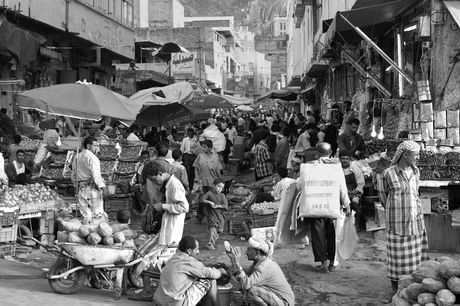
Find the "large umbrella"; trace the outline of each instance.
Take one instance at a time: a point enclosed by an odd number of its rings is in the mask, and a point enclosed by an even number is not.
[[[186,105],[178,103],[169,103],[165,104],[159,103],[145,103],[135,122],[138,124],[150,126],[169,126],[180,125],[210,118],[211,114],[208,112]]]
[[[142,106],[132,102],[127,98],[104,87],[99,85],[70,83],[38,88],[18,93],[16,100],[19,107],[26,109],[32,109],[57,115],[81,119],[98,120],[103,116],[113,118],[121,121],[128,125],[133,123],[141,107]]]
[[[224,108],[232,108],[234,105],[229,102],[223,97],[219,95],[210,93],[205,95],[197,96],[191,100],[188,104],[189,106],[196,107],[201,109]]]
[[[274,90],[272,91],[267,93],[258,98],[257,97],[257,101],[261,101],[267,99],[280,99],[286,101],[292,101],[296,100],[298,95],[297,93],[290,90]]]

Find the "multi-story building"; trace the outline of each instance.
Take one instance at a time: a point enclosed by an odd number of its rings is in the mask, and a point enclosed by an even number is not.
[[[387,137],[396,137],[398,131],[419,130],[424,139],[434,138],[441,139],[452,138],[456,143],[460,143],[460,133],[456,130],[435,129],[433,123],[433,113],[450,109],[460,109],[460,102],[456,93],[460,91],[460,68],[451,64],[458,60],[458,50],[460,46],[457,29],[460,24],[456,2],[432,0],[403,0],[387,2],[368,0],[342,1],[326,0],[288,0],[288,79],[300,73],[306,76],[307,84],[303,97],[326,119],[333,117],[335,105],[350,99],[354,107],[360,114],[362,134],[369,134],[372,125],[379,124]]]
[[[276,16],[270,23],[263,27],[260,33],[255,38],[255,47],[256,51],[266,54],[266,59],[271,62],[271,83],[269,88],[274,89],[280,89],[290,85],[285,83],[287,65],[286,58],[288,35],[287,29],[288,23],[287,17],[282,17]]]
[[[134,0],[135,16],[135,27],[140,28],[151,28],[155,29],[168,28],[176,28],[184,26],[184,7],[179,0]]]
[[[133,4],[132,0],[91,1],[87,0],[45,0],[35,1],[9,0],[0,5],[6,19],[0,21],[3,34],[7,32],[12,35],[0,35],[0,46],[12,55],[7,62],[0,61],[0,79],[24,79],[26,89],[55,84],[74,82],[85,79],[94,83],[108,87],[112,86],[113,64],[118,62],[129,61],[134,57]],[[2,105],[11,105],[10,97],[1,95],[0,100]],[[14,42],[8,41],[8,37],[12,38]]]

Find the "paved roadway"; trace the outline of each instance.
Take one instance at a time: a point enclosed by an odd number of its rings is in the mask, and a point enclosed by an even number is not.
[[[47,280],[44,277],[44,271],[38,267],[19,262],[2,259],[0,259],[0,305],[64,305],[68,306],[79,305],[89,305],[93,306],[100,305],[136,305],[140,306],[147,305],[152,305],[152,303],[132,301],[128,300],[126,296],[122,296],[120,300],[114,300],[112,292],[105,290],[99,290],[84,286],[76,295],[64,295],[56,294],[50,287]]]

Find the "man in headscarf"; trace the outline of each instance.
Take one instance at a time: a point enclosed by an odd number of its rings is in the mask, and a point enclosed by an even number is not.
[[[398,281],[401,276],[410,274],[416,270],[423,260],[428,260],[427,252],[428,246],[427,237],[420,200],[418,196],[419,182],[419,177],[420,173],[415,164],[419,154],[420,146],[414,141],[409,140],[403,142],[398,146],[390,167],[383,172],[379,185],[379,197],[386,211],[386,216],[388,267],[388,275],[392,284],[393,293],[397,293]]]
[[[230,251],[226,251],[231,261],[233,274],[239,282],[243,291],[246,300],[257,303],[257,305],[279,306],[283,305],[288,306],[293,306],[295,302],[294,294],[281,269],[271,256],[274,249],[273,243],[267,240],[259,238],[250,237],[246,253],[248,259],[254,262],[247,270],[242,268],[240,262],[242,253],[239,247],[230,247]]]

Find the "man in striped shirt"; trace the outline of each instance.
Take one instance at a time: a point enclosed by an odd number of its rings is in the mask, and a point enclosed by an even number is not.
[[[415,165],[420,149],[419,145],[413,141],[404,141],[398,147],[390,167],[383,172],[379,185],[379,197],[386,211],[387,246],[388,262],[388,275],[392,284],[393,293],[396,293],[398,285],[398,279],[404,275],[409,275],[417,269],[421,262],[428,259],[427,253],[428,245],[421,204],[418,194],[419,182],[419,170]]]

